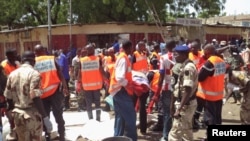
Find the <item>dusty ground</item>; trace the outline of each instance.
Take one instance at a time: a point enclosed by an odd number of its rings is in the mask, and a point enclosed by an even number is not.
[[[240,124],[239,115],[239,111],[240,105],[234,104],[230,104],[232,103],[228,102],[224,105],[223,106],[222,113],[223,123],[221,124],[231,124],[229,125],[236,124]],[[162,135],[162,133],[160,132],[153,132],[149,130],[148,130],[146,134],[142,135],[138,129],[138,141],[159,141]],[[205,137],[206,129],[201,129],[197,131],[192,132],[194,133],[194,141],[199,141],[203,139]],[[84,138],[85,137],[80,137],[77,141],[90,141]],[[67,112],[73,112],[77,110],[74,107],[71,109],[72,110]],[[109,112],[111,117],[114,116],[114,112],[112,111],[110,112]],[[104,106],[104,104],[101,105]],[[230,98],[229,101],[231,100]]]
[[[232,104],[228,102],[223,107],[222,118],[223,116],[223,124],[240,124],[239,115],[239,110],[240,106],[235,104]],[[146,134],[142,135],[138,129],[138,141],[159,141],[162,135],[162,133],[160,132],[153,132],[149,130],[148,130]],[[194,141],[198,141],[202,140],[205,136],[206,129],[201,129],[197,131],[194,131]],[[76,141],[87,141],[89,140],[82,138],[80,138]],[[112,112],[111,110],[110,115],[113,116],[113,111]]]

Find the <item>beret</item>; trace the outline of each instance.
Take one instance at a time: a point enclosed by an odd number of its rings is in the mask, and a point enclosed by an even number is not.
[[[184,45],[179,45],[175,47],[174,50],[174,51],[179,52],[189,52],[190,48],[188,46]]]

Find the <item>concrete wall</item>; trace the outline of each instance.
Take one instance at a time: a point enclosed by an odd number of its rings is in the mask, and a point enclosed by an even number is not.
[[[160,34],[161,31],[154,25],[145,24],[141,23],[128,23],[124,24],[114,23],[110,23],[106,24],[81,25],[72,25],[71,31],[72,35],[76,35],[76,44],[81,46],[87,42],[86,35],[101,34],[116,34],[133,33],[144,34],[144,37],[147,37],[149,33],[155,33]],[[2,60],[4,57],[4,53],[7,48],[12,46],[18,49],[19,53],[20,53],[27,49],[27,45],[32,46],[37,43],[40,43],[45,46],[48,46],[48,26],[41,26],[37,27],[10,31],[0,31],[0,59]],[[187,38],[191,40],[198,38],[202,41],[204,41],[206,37],[206,34],[235,34],[244,35],[244,29],[240,27],[226,27],[206,26],[206,25],[199,27],[192,27],[177,25],[172,25],[172,29],[171,33],[174,37],[175,40],[178,40],[180,36]],[[62,35],[66,36],[70,34],[70,27],[67,25],[57,25],[52,27],[51,32],[52,36],[58,35]],[[164,32],[167,33],[167,28],[164,28]]]

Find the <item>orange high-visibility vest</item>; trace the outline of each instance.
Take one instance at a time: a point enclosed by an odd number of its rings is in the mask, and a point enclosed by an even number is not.
[[[4,72],[7,76],[13,71],[18,68],[18,64],[17,66],[14,66],[8,63],[8,60],[5,60],[1,62],[1,66],[3,67],[4,71]]]
[[[59,84],[60,84],[60,80],[58,74],[57,75],[57,70],[55,62],[55,57],[53,56],[38,56],[40,57],[36,57],[36,63],[34,67],[34,68],[40,72],[41,76],[41,87],[43,91],[43,93],[41,97],[42,99],[50,96],[54,94],[58,88]]]
[[[110,94],[113,95],[121,89],[122,87],[117,81],[115,78],[116,74],[115,73],[115,69],[116,69],[115,67],[111,76],[109,91]],[[127,67],[125,77],[128,81],[128,83],[132,83],[132,79],[131,64],[127,55],[123,52],[122,52],[118,55],[117,60],[118,60],[122,58],[125,58],[126,60]],[[125,86],[125,88],[129,95],[133,95],[133,91],[131,89],[127,89]]]
[[[198,70],[199,72],[201,68],[207,60],[203,57],[201,57],[197,65],[196,66]]]
[[[112,61],[112,57],[110,56],[107,57],[105,62],[107,62],[104,64],[108,66],[106,66],[111,77],[111,75],[114,69],[115,61]],[[116,59],[115,58],[115,60],[116,60]]]
[[[133,70],[138,71],[145,73],[148,71],[148,64],[146,55],[141,54],[137,51],[135,51],[134,54],[136,58],[136,62],[132,64],[134,65],[132,66]]]
[[[114,63],[115,61],[112,61],[112,57],[110,56],[106,56],[105,61],[106,64]],[[116,61],[116,56],[115,55],[115,59]]]
[[[214,75],[207,78],[203,82],[199,82],[198,89],[197,93],[195,94],[199,97],[203,99],[211,101],[215,101],[223,99],[224,87],[224,80],[226,69],[226,64],[224,61],[224,60],[217,56],[212,56],[208,59],[214,66]]]
[[[111,60],[111,56],[105,56],[104,59],[103,59],[105,64],[109,64],[107,63],[111,62],[112,58]]]
[[[158,88],[158,84],[160,76],[159,70],[152,70],[154,71],[154,75],[152,80],[150,84],[150,87],[153,92],[156,93]]]
[[[150,57],[150,59],[154,56],[156,56],[158,61],[160,60],[160,55],[158,53],[154,52],[153,51]],[[149,69],[152,70],[153,70],[153,67],[150,63]],[[159,68],[159,65],[158,66]]]
[[[202,55],[201,51],[198,51],[198,55],[194,55],[191,51],[189,54],[189,58],[192,62],[193,60],[194,65],[195,63],[196,68],[198,68],[199,62],[203,54]]]
[[[115,62],[111,63],[107,65],[108,71],[110,75],[111,76],[114,70]]]
[[[100,58],[96,56],[86,56],[80,59],[81,65],[81,75],[82,85],[84,90],[97,90],[102,88],[103,82],[102,76],[100,70]]]

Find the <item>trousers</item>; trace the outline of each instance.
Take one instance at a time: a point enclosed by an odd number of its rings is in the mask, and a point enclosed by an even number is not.
[[[136,120],[136,112],[134,106],[132,97],[129,95],[125,89],[126,88],[121,88],[121,90],[116,93],[113,97],[114,107],[115,116],[114,131],[114,136],[126,136],[130,138],[134,141],[137,141],[137,137]]]
[[[58,88],[57,91],[52,95],[43,99],[42,99],[45,110],[48,116],[49,114],[50,116],[51,109],[55,118],[56,124],[57,122],[57,127],[59,135],[62,141],[64,140],[65,132],[65,122],[63,116],[64,97],[64,95]]]

